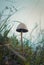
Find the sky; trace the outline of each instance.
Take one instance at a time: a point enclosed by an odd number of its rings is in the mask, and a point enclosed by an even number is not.
[[[18,10],[15,14],[10,17],[9,22],[11,22],[11,25],[14,24],[13,21],[19,21],[25,24],[27,27],[29,31],[29,32],[24,34],[25,37],[29,37],[31,35],[28,35],[32,33],[31,32],[36,26],[37,24],[37,29],[39,29],[40,27],[39,26],[41,25],[41,29],[44,29],[44,0],[0,0],[0,13],[5,7],[6,6],[10,6],[14,5]],[[11,34],[12,36],[12,33],[18,34],[16,31],[16,29],[18,25],[18,23],[15,23],[15,25],[12,29],[9,35]],[[34,32],[33,35],[37,35],[38,34],[35,34],[39,32],[32,31]],[[7,12],[6,11],[6,13],[7,13]]]

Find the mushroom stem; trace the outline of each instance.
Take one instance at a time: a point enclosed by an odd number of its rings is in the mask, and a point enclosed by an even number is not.
[[[23,41],[22,36],[23,32],[21,32],[21,47],[22,55],[24,50],[23,47]]]

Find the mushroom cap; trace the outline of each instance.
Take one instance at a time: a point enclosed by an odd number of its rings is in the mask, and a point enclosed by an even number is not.
[[[17,28],[16,31],[19,32],[28,32],[28,30],[25,24],[24,23],[20,23]]]

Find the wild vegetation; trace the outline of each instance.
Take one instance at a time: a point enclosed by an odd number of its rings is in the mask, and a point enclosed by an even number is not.
[[[24,40],[23,44],[24,43],[25,43],[24,46],[24,54],[23,52],[25,59],[26,57],[26,59],[28,63],[26,64],[35,65],[44,65],[44,34],[42,32],[41,36],[42,34],[42,40],[40,40],[37,44],[39,45],[34,49],[30,46],[29,45],[29,40],[26,40],[26,42],[24,38]],[[17,39],[17,36],[13,35],[11,38],[7,37],[8,33],[10,32],[11,28],[7,30],[6,31],[7,27],[6,29],[7,25],[5,25],[5,22],[2,26],[2,28],[0,25],[0,61],[2,61],[3,56],[8,56],[10,51],[10,49],[9,51],[6,47],[6,44],[8,46],[9,45],[15,50],[20,53],[22,52],[21,49],[20,41]],[[2,23],[1,22],[1,24],[2,24]],[[35,42],[36,44],[36,41]],[[31,42],[30,41],[30,43],[31,43]],[[18,60],[19,62],[19,59]]]

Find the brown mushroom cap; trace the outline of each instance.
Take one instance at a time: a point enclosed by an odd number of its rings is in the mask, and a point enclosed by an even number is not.
[[[25,24],[21,23],[20,23],[17,28],[16,31],[19,32],[28,32],[28,30]]]

